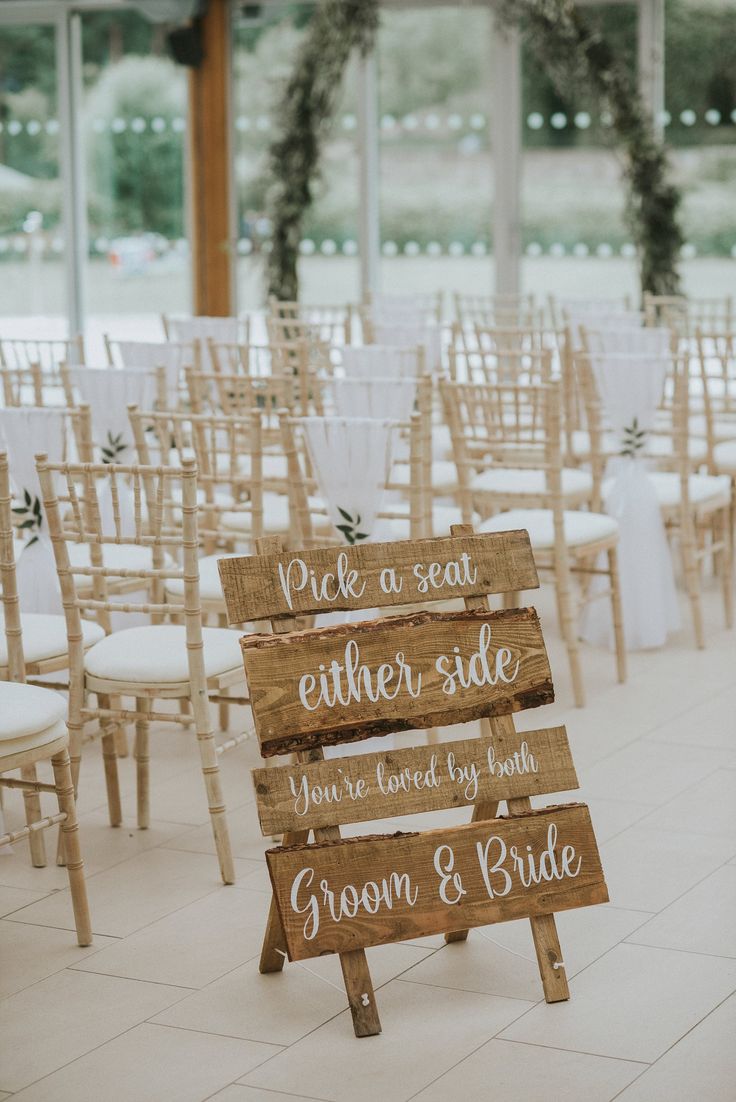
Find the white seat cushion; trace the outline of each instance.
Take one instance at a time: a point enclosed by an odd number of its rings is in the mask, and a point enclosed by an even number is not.
[[[67,702],[61,695],[53,691],[33,686],[11,682],[0,682],[0,757],[14,754],[41,746],[53,741],[66,733]]]
[[[268,533],[287,533],[290,529],[290,514],[288,497],[284,494],[267,491],[263,495],[263,516],[264,530]],[[222,517],[222,524],[226,529],[236,532],[250,533],[252,527],[250,511],[241,512],[225,512]],[[324,502],[320,498],[309,496],[308,502],[314,528],[319,531],[332,531],[331,523],[326,515],[320,517],[319,512],[325,513]]]
[[[153,625],[121,630],[107,637],[85,654],[85,668],[88,674],[98,678],[147,686],[185,682],[189,680],[185,629],[184,625]],[[208,679],[242,666],[239,632],[223,628],[203,628],[205,674]]]
[[[381,540],[406,540],[410,538],[409,503],[401,503],[391,503],[390,508],[392,513],[406,513],[406,520],[401,517],[394,517],[389,520],[379,522],[380,526],[376,537]],[[434,504],[432,511],[432,535],[436,537],[448,536],[451,525],[463,523],[461,508],[450,505]],[[479,515],[475,514],[472,522],[475,527],[480,521]],[[388,525],[389,533],[385,534],[384,525]]]
[[[471,489],[475,491],[515,495],[544,495],[546,487],[545,474],[543,470],[507,468],[491,468],[475,476],[471,481]],[[593,479],[589,472],[575,468],[563,468],[562,473],[562,491],[564,496],[577,496],[584,497],[592,493]]]
[[[477,528],[478,532],[498,532],[525,528],[529,533],[532,548],[547,549],[554,547],[553,514],[551,510],[541,509],[514,509],[483,521]],[[570,548],[594,543],[611,538],[618,533],[618,524],[612,517],[602,514],[579,511],[565,511],[563,515],[565,542]]]
[[[439,460],[451,460],[453,457],[453,450],[451,434],[448,426],[444,424],[435,424],[432,429],[432,451],[433,457]]]
[[[714,460],[719,470],[728,474],[736,474],[736,440],[728,440],[715,445],[713,452]]]
[[[68,647],[65,616],[30,613],[21,615],[21,624],[24,660],[30,664],[62,656],[68,653]],[[104,630],[96,623],[84,620],[82,624],[83,642],[85,649],[104,638]],[[4,633],[4,616],[0,609],[0,667],[6,666],[8,660],[6,639]]]
[[[689,475],[689,493],[691,505],[727,505],[730,499],[730,479],[728,475],[713,476],[703,475]],[[677,506],[681,499],[681,485],[679,473],[673,472],[655,472],[648,472],[655,489],[660,507],[669,508]],[[603,484],[603,493],[605,494],[612,480],[605,480]]]

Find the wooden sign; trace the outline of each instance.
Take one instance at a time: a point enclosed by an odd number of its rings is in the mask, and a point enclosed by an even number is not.
[[[564,727],[518,733],[513,730],[441,744],[385,751],[320,761],[252,770],[259,818],[263,836],[418,813],[577,789],[578,781]]]
[[[554,699],[551,671],[537,614],[532,608],[490,612],[485,610],[450,613],[421,613],[275,636],[258,634],[242,637],[241,642],[253,716],[263,756],[356,740],[393,731],[454,724],[546,704]]]
[[[268,850],[266,857],[290,960],[298,960],[482,925],[606,902],[608,895],[587,806],[574,804],[427,833],[368,837]]]
[[[218,564],[230,624],[317,613],[392,606],[510,592],[520,592],[538,587],[538,579],[527,531],[506,532],[387,543],[369,543],[344,548],[332,547],[301,551],[219,559]]]

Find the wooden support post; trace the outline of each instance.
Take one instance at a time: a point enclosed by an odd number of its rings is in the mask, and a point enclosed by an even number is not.
[[[227,0],[210,0],[201,23],[204,58],[200,66],[191,70],[189,81],[189,153],[188,158],[190,229],[192,248],[193,308],[197,315],[227,316],[233,313],[233,264],[232,169],[230,113],[230,7]]]

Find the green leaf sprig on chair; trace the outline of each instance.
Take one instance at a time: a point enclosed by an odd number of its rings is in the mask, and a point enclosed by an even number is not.
[[[12,511],[16,516],[25,518],[18,521],[17,528],[28,533],[34,533],[27,542],[26,546],[30,546],[37,542],[43,523],[43,516],[39,496],[34,496],[27,490],[23,490],[23,505],[13,507]]]
[[[337,530],[342,533],[347,543],[353,545],[357,542],[368,538],[368,533],[362,532],[358,530],[361,520],[359,513],[354,518],[349,512],[338,506],[338,511],[346,523],[342,524],[336,525]]]
[[[123,436],[122,432],[116,435],[114,435],[108,431],[107,436],[107,444],[102,446],[101,450],[103,464],[108,464],[115,463],[122,453],[127,450],[128,446],[123,440]]]
[[[634,459],[637,455],[645,446],[647,433],[646,430],[639,428],[638,418],[634,417],[631,425],[624,428],[623,432],[622,441],[623,446],[619,454]]]

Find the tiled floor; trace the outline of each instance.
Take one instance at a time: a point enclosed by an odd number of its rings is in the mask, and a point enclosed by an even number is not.
[[[99,747],[90,747],[82,767],[80,810],[95,940],[91,950],[75,947],[64,869],[31,869],[24,846],[0,860],[0,1096],[19,1102],[294,1102],[300,1098],[343,1102],[471,1102],[495,1098],[510,1102],[734,1102],[736,1091],[736,635],[724,632],[716,593],[707,599],[708,649],[697,653],[686,628],[661,651],[630,655],[629,683],[617,686],[611,654],[583,649],[588,708],[573,710],[565,659],[547,592],[538,597],[557,687],[557,704],[519,717],[520,728],[566,721],[582,785],[579,797],[590,804],[611,897],[610,905],[562,913],[557,920],[573,997],[566,1004],[546,1005],[541,998],[528,923],[514,922],[471,934],[467,943],[444,946],[441,936],[368,951],[383,1027],[382,1036],[358,1041],[353,1036],[337,960],[327,957],[273,976],[259,976],[257,963],[269,892],[249,775],[258,755],[252,741],[225,757],[223,767],[238,883],[225,889],[219,883],[196,754],[187,735],[164,729],[153,736],[152,828],[134,829],[134,763],[120,762],[128,825],[115,831],[107,826]],[[12,828],[23,816],[17,792],[6,794],[6,814]]]

